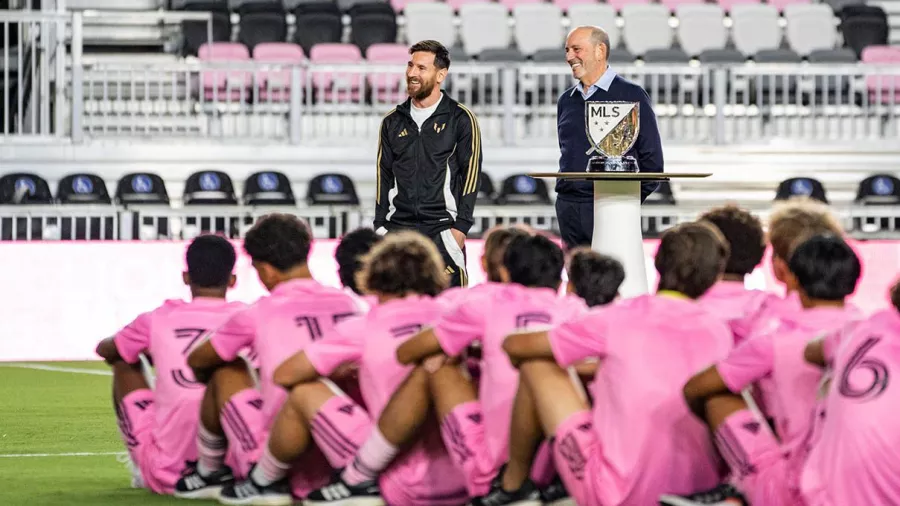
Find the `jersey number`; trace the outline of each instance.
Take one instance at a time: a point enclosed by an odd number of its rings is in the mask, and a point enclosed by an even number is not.
[[[534,325],[550,325],[552,322],[552,318],[550,314],[542,312],[526,312],[516,316],[516,329],[524,329]]]
[[[315,316],[297,316],[294,320],[297,327],[305,327],[308,331],[310,340],[314,341],[319,339],[324,335],[320,324],[319,317]],[[337,313],[332,315],[332,323],[336,324],[357,314],[358,313]]]
[[[207,333],[207,329],[197,328],[179,328],[174,330],[175,338],[182,341],[188,341],[182,352],[183,355],[188,355],[193,349],[198,340]],[[204,388],[204,384],[197,382],[191,371],[176,369],[172,371],[173,382],[184,388]]]
[[[870,401],[881,395],[887,387],[889,382],[889,371],[886,365],[878,359],[865,357],[867,353],[880,342],[881,337],[870,337],[857,348],[846,365],[840,379],[839,388],[839,393],[845,397],[862,401]],[[863,388],[851,384],[849,375],[859,369],[868,370],[871,375],[871,381]]]
[[[424,325],[421,324],[411,324],[395,327],[390,329],[391,334],[395,339],[404,338],[408,338],[415,335],[421,331]]]

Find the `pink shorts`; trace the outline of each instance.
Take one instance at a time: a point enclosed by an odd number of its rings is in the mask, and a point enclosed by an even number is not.
[[[415,506],[455,506],[464,502],[468,498],[461,479],[453,480],[458,474],[444,451],[436,460],[427,458],[425,463],[412,463],[416,458],[424,457],[414,450],[421,446],[418,442],[409,453],[400,455],[391,466],[381,474],[379,482],[382,496],[388,504]],[[370,435],[373,425],[368,413],[348,396],[337,395],[325,402],[311,422],[311,431],[316,444],[333,468],[338,469],[351,465],[358,450]],[[426,475],[435,478],[430,481],[427,477],[417,486],[409,484],[410,467],[416,468],[421,466],[427,467]],[[427,456],[432,457],[439,452],[432,452]],[[302,496],[295,487],[295,494]]]
[[[787,459],[781,447],[763,420],[749,410],[741,410],[731,415],[720,425],[715,434],[715,441],[720,453],[729,465],[738,488],[743,492],[753,506],[793,506],[802,504],[792,491],[791,483],[792,479]]]
[[[601,445],[593,428],[591,411],[584,410],[571,415],[558,426],[552,445],[552,450],[556,469],[572,498],[580,505],[604,506],[619,503],[620,488],[604,459],[601,450]]]
[[[454,464],[464,475],[468,492],[473,497],[481,496],[489,492],[491,482],[498,474],[502,463],[496,462],[486,453],[484,417],[481,405],[477,400],[461,404],[452,410],[441,423],[441,432],[445,446]]]
[[[163,455],[154,435],[154,431],[156,423],[154,397],[153,391],[148,389],[140,389],[127,394],[115,410],[120,431],[133,463],[139,468],[145,488],[159,494],[172,494],[176,483],[181,477],[182,469],[175,469],[167,466],[172,457]]]

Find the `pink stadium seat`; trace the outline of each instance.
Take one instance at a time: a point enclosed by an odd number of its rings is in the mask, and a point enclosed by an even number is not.
[[[731,8],[736,5],[747,4],[756,4],[761,3],[761,0],[718,0],[718,4],[727,12],[730,12]]]
[[[377,103],[396,103],[404,100],[406,94],[404,90],[405,76],[404,70],[409,57],[407,46],[400,44],[381,43],[370,46],[366,53],[366,58],[369,63],[378,64],[389,64],[393,70],[384,72],[380,71],[369,72],[368,80],[372,89],[372,100]]]
[[[461,6],[466,4],[477,3],[490,3],[491,0],[446,0],[446,2],[454,11],[458,11]]]
[[[869,98],[871,102],[886,104],[900,104],[900,76],[893,74],[874,74],[866,77],[866,84],[869,91]],[[900,46],[868,46],[861,52],[861,62],[876,65],[895,65],[900,64]]]
[[[679,5],[696,4],[705,3],[705,0],[660,0],[660,3],[664,5],[674,12]]]
[[[292,43],[274,42],[256,44],[253,53],[253,58],[256,62],[273,64],[274,69],[262,69],[257,72],[257,85],[259,89],[259,99],[263,102],[283,102],[289,100],[292,82],[291,77],[291,66],[303,64],[306,60],[306,56],[301,47]],[[305,82],[305,69],[300,66],[300,81],[302,90]]]
[[[620,11],[625,5],[632,4],[647,4],[651,3],[650,0],[609,0],[607,3],[611,6],[617,11]]]
[[[215,42],[211,44],[205,43],[199,48],[198,56],[201,61],[212,63],[212,67],[222,66],[214,70],[205,70],[201,72],[201,87],[204,91],[204,96],[206,100],[230,101],[241,101],[249,97],[249,89],[252,84],[252,72],[248,70],[229,70],[229,62],[234,67],[239,68],[249,62],[250,56],[247,47],[240,43],[222,42]]]
[[[544,0],[498,0],[498,4],[499,3],[507,7],[508,10],[512,11],[516,5],[525,4],[542,3]]]
[[[403,11],[408,4],[413,3],[427,3],[436,1],[438,0],[390,0],[390,3],[393,8],[395,12],[399,13]]]
[[[336,102],[359,101],[362,94],[363,74],[360,70],[352,71],[319,71],[313,70],[312,82],[320,101]],[[310,52],[310,62],[321,65],[362,63],[362,56],[358,46],[353,44],[333,43],[323,43],[313,46]]]
[[[768,0],[767,3],[775,7],[781,13],[787,5],[796,4],[807,4],[812,3],[812,0]]]
[[[596,3],[595,0],[554,0],[553,3],[559,7],[563,12],[568,12],[568,10],[571,6],[579,4],[587,4]]]

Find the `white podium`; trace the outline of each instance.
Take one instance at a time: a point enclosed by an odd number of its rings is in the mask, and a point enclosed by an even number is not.
[[[704,178],[712,175],[707,173],[616,173],[578,172],[570,173],[557,172],[553,173],[529,173],[530,177],[581,180],[589,180],[594,182],[594,220],[592,242],[592,249],[617,259],[623,264],[626,276],[620,290],[620,295],[625,298],[633,297],[650,292],[646,269],[642,238],[640,186],[642,181],[667,181],[671,179],[692,178]]]

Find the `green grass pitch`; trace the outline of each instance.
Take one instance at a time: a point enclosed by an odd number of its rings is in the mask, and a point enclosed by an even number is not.
[[[154,495],[147,491],[131,489],[130,474],[124,464],[117,461],[115,453],[124,454],[124,446],[119,436],[110,399],[111,376],[21,368],[0,362],[0,490],[0,504],[11,506],[50,506],[165,505],[178,504],[183,505],[187,502]],[[110,370],[101,362],[54,362],[39,364],[51,367],[101,371]],[[192,504],[217,504],[204,501],[186,501]]]

